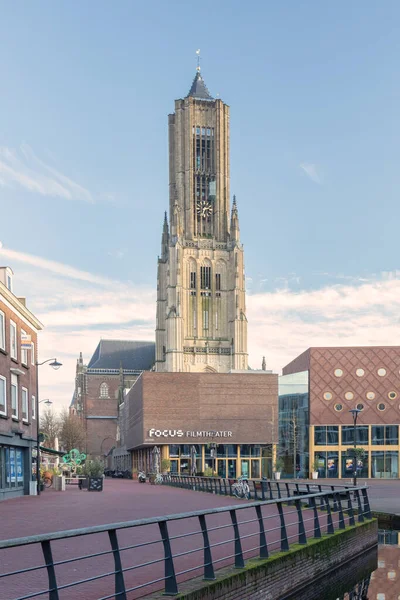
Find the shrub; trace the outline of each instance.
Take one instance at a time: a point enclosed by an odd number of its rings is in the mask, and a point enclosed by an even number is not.
[[[84,474],[88,477],[94,478],[96,477],[100,477],[103,475],[104,471],[104,467],[103,462],[97,459],[93,460],[87,460],[84,466]]]

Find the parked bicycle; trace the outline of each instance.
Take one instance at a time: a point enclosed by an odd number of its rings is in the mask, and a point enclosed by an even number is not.
[[[241,476],[236,483],[232,485],[232,494],[238,498],[242,498],[249,499],[250,497],[250,489],[248,484],[248,480],[243,476]]]
[[[163,478],[162,474],[158,473],[155,477],[154,482],[156,484],[162,484],[163,482]]]

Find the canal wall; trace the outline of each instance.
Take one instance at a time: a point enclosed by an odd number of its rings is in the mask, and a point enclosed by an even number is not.
[[[296,591],[336,569],[342,564],[353,559],[377,546],[378,533],[376,520],[370,520],[324,536],[320,539],[310,539],[306,545],[293,544],[287,552],[274,553],[267,559],[254,559],[247,561],[244,569],[225,568],[216,573],[216,580],[207,582],[200,578],[179,585],[180,593],[175,597],[184,600],[253,600],[275,600],[287,597],[293,597]],[[148,597],[148,600],[155,600],[163,596],[156,594]]]

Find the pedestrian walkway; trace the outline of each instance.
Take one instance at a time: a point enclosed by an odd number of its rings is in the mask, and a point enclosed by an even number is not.
[[[400,479],[371,479],[357,478],[358,485],[368,485],[369,489],[368,494],[370,502],[371,510],[375,512],[381,512],[400,516]],[[329,484],[334,485],[353,485],[353,479],[331,479],[319,479],[313,483]],[[310,479],[306,481],[310,484]],[[304,480],[295,480],[299,482]]]

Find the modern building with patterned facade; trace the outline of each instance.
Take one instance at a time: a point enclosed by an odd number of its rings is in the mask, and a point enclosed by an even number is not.
[[[358,475],[363,478],[399,478],[399,435],[400,413],[400,347],[332,347],[328,348],[310,348],[286,366],[280,379],[279,401],[280,405],[280,442],[292,434],[293,424],[285,426],[284,411],[290,415],[289,422],[295,422],[297,427],[296,441],[292,443],[290,453],[297,454],[295,469],[287,460],[289,472],[309,471],[315,458],[319,464],[319,476],[346,478],[352,475],[352,460],[347,451],[353,444],[354,435],[353,418],[350,410],[356,408],[360,410],[357,423],[356,436],[357,447],[365,449],[364,459],[358,461]],[[308,439],[308,466],[301,465],[300,452],[294,452],[293,447],[301,439]],[[292,382],[291,394],[287,393],[287,386]],[[304,405],[300,410],[299,401]]]

